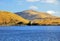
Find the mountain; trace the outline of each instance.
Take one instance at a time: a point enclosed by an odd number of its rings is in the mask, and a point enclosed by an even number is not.
[[[0,11],[0,23],[1,27],[3,25],[12,25],[16,24],[20,22],[22,23],[23,21],[24,24],[28,23],[28,20],[27,20],[16,14],[10,12],[4,11]]]
[[[21,16],[26,19],[31,20],[44,18],[55,18],[55,16],[53,16],[47,13],[43,12],[39,12],[32,10],[28,10],[24,11],[15,13]]]
[[[25,10],[25,11],[14,13],[17,14],[26,19],[30,20],[30,21],[29,25],[31,22],[31,24],[35,24],[44,25],[58,25],[56,24],[60,25],[60,17],[57,17],[44,12],[39,12],[32,10]]]

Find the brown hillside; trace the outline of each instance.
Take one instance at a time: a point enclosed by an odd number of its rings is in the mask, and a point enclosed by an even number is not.
[[[31,20],[39,19],[44,18],[58,18],[55,16],[53,16],[47,13],[43,12],[39,12],[32,10],[26,10],[24,11],[15,13],[21,16],[26,19]]]
[[[32,10],[26,10],[24,11],[15,13],[25,18],[30,20],[31,22],[36,24],[36,23],[40,25],[58,25],[56,24],[60,25],[60,17],[57,17],[44,12],[39,12]]]
[[[28,23],[28,20],[25,19],[20,16],[19,16],[16,14],[9,12],[4,11],[0,11],[0,25],[13,25],[17,23],[22,22],[25,24],[26,23]]]

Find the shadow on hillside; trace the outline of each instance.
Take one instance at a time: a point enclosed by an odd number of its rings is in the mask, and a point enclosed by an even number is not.
[[[29,23],[25,24],[22,22],[18,22],[20,23],[15,24],[15,26],[22,26],[20,25],[24,26],[22,25],[33,26],[60,26],[60,24],[55,23],[49,24],[43,24],[33,23],[30,21]]]

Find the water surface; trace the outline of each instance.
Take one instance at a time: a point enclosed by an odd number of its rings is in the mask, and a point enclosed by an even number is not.
[[[0,41],[60,41],[60,26],[0,26]]]

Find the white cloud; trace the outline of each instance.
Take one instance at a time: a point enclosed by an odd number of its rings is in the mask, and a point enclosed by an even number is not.
[[[47,11],[47,13],[51,14],[55,14],[57,12],[55,11],[49,10],[51,11]]]
[[[28,2],[36,2],[47,3],[58,4],[60,2],[57,0],[25,0]]]
[[[27,0],[25,1],[32,2],[37,2],[41,0]]]
[[[60,12],[59,11],[55,11],[51,10],[50,11],[46,11],[46,13],[52,14],[52,15],[60,17]]]
[[[37,2],[46,3],[55,4],[59,4],[59,1],[57,0],[25,0],[28,2]]]
[[[29,9],[35,10],[39,8],[36,6],[31,6],[30,5]]]
[[[48,3],[52,3],[57,4],[59,2],[56,0],[41,0],[41,2]]]

